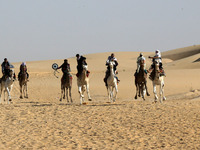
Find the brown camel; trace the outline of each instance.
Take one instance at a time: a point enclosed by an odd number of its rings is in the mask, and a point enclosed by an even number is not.
[[[139,72],[138,74],[136,70],[135,75],[135,80],[136,92],[135,99],[137,99],[137,94],[140,98],[141,94],[144,101],[145,99],[144,97],[147,92],[147,96],[149,96],[150,96],[150,95],[148,91],[146,83],[147,83],[147,74],[145,73],[144,64],[144,60],[141,60],[140,63],[140,67]]]
[[[25,70],[26,70],[25,66],[24,66],[21,71],[21,73],[19,77],[20,92],[20,98],[23,99],[23,96],[22,96],[24,93],[24,98],[28,98],[28,94],[27,90],[28,88],[27,87],[27,83],[28,79],[27,78],[27,74]]]
[[[69,102],[68,94],[70,97],[71,103],[73,102],[72,99],[71,93],[72,83],[72,76],[68,71],[67,73],[63,73],[63,75],[61,79],[61,96],[60,101],[62,101],[62,99],[65,99],[65,89],[66,91],[67,102]],[[69,91],[69,94],[68,93]]]

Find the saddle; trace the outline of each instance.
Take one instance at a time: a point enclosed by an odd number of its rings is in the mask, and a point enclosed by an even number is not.
[[[153,81],[155,77],[155,72],[153,68],[153,71],[150,73],[149,78],[149,79]],[[164,69],[158,71],[160,71],[160,78],[162,76],[166,76],[165,71],[164,73]]]
[[[86,76],[89,77],[90,71],[87,70]],[[78,78],[81,73],[79,74],[78,72],[76,75]]]

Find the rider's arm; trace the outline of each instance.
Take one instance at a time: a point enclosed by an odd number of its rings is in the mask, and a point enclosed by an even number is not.
[[[63,67],[63,63],[61,66],[56,69],[59,69]]]
[[[158,56],[150,57],[152,56],[147,57],[153,59],[162,58]]]

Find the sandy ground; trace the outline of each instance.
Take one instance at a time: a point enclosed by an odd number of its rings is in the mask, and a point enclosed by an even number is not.
[[[120,65],[118,67],[119,74],[118,76],[121,81],[118,87],[119,91],[116,103],[108,103],[107,91],[104,85],[103,80],[105,73],[105,62],[110,53],[92,54],[86,55],[89,69],[91,71],[90,78],[90,90],[92,101],[87,103],[87,105],[80,105],[75,73],[76,73],[76,61],[74,57],[68,59],[71,66],[73,77],[73,82],[72,93],[73,103],[67,103],[66,100],[60,102],[60,80],[62,73],[57,73],[59,78],[54,77],[51,65],[54,63],[62,64],[63,60],[55,60],[32,62],[27,62],[28,69],[30,76],[30,80],[28,84],[29,99],[19,99],[19,88],[18,81],[15,82],[12,92],[12,99],[13,103],[9,105],[4,102],[0,105],[1,112],[0,113],[0,149],[96,149],[200,149],[200,90],[199,83],[200,71],[199,62],[193,63],[199,55],[198,53],[190,57],[190,48],[188,48],[188,57],[172,59],[170,59],[170,53],[181,53],[176,50],[164,54],[169,56],[163,59],[163,61],[167,76],[165,79],[165,93],[167,100],[162,104],[153,102],[152,82],[148,79],[148,88],[151,95],[144,101],[140,98],[137,100],[134,99],[135,94],[134,77],[133,75],[136,68],[136,59],[140,52],[116,52],[115,54],[118,59]],[[15,72],[18,73],[19,63],[13,63],[15,66]],[[147,69],[150,65],[151,61],[147,59]],[[154,53],[144,53],[146,57]],[[180,68],[180,60],[183,64]]]

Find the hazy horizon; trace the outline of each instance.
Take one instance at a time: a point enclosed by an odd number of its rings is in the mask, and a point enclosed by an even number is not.
[[[30,0],[20,0],[16,1],[12,0],[6,1],[0,0],[0,16],[1,20],[0,37],[0,63],[6,56],[10,62],[33,61],[44,60],[61,59],[73,57],[78,53],[82,55],[92,53],[130,51],[137,51],[152,52],[156,49],[163,51],[195,45],[199,45],[200,21],[199,17],[200,11],[200,1],[194,0],[189,1],[185,0],[173,0],[165,1],[153,0],[149,1],[141,0],[103,0],[99,1],[89,0],[59,0],[61,1],[49,0],[38,1]]]

